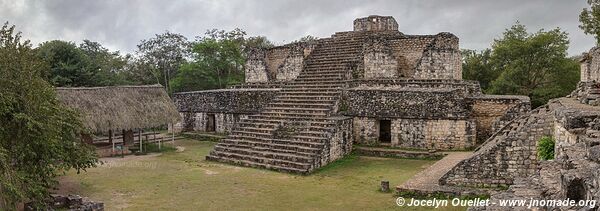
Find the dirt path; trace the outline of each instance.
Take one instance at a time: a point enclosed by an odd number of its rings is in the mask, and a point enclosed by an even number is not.
[[[404,183],[398,188],[413,190],[436,191],[438,190],[443,191],[447,187],[443,187],[438,184],[439,179],[458,163],[468,157],[473,153],[471,152],[448,152],[448,155],[426,169],[420,172]]]

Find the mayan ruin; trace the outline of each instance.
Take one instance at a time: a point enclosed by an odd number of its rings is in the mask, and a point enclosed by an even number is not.
[[[0,140],[0,211],[68,210],[73,211],[135,210],[399,210],[534,211],[600,211],[600,0],[576,1],[376,1],[196,1],[41,1],[0,1]]]
[[[462,71],[458,37],[448,32],[442,32],[435,35],[407,35],[402,33],[393,17],[385,16],[370,16],[354,20],[354,31],[337,32],[329,38],[320,39],[309,43],[294,43],[267,49],[254,49],[245,65],[246,84],[235,86],[228,89],[181,93],[174,94],[175,102],[184,119],[182,130],[214,131],[231,133],[210,154],[207,159],[292,172],[303,173],[311,172],[351,152],[353,144],[397,147],[433,150],[456,150],[473,148],[480,141],[489,137],[490,133],[531,108],[527,96],[499,96],[482,94],[478,82],[461,80]]]

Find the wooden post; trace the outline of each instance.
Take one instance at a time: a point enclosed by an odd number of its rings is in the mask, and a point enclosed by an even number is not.
[[[139,129],[138,133],[138,137],[140,144],[139,142],[140,148],[140,153],[144,152],[143,151],[142,138],[141,133],[142,135],[142,129]]]
[[[156,133],[154,128],[152,128],[153,136],[153,141],[158,141],[158,146],[160,152],[161,149],[161,141],[156,139]]]
[[[172,142],[174,147],[175,145],[175,141],[174,137],[176,136],[174,136],[175,132],[174,129],[174,125],[175,124],[171,123],[172,137]]]
[[[111,156],[114,156],[115,154],[115,145],[112,138],[112,129],[109,129],[108,140],[109,138],[109,144],[113,145],[112,146],[112,149]]]

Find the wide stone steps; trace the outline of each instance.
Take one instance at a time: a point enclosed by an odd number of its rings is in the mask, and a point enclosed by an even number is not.
[[[281,139],[251,139],[245,138],[243,139],[223,139],[221,142],[231,144],[240,143],[240,145],[253,146],[267,146],[278,147],[283,149],[287,148],[288,149],[294,149],[300,151],[313,152],[317,152],[323,147],[324,143],[316,142],[308,142],[291,140]]]
[[[219,157],[223,159],[229,160],[237,164],[240,163],[244,163],[247,161],[254,163],[260,163],[264,165],[267,165],[274,170],[278,170],[286,168],[295,169],[299,171],[306,171],[311,168],[311,163],[305,163],[297,162],[275,158],[268,157],[265,155],[249,155],[232,152],[221,151],[220,149],[215,149],[210,156]]]
[[[237,165],[249,167],[260,168],[285,172],[301,174],[306,174],[311,170],[309,165],[308,169],[305,167],[297,168],[286,166],[278,165],[274,165],[267,163],[263,160],[257,162],[249,160],[253,158],[247,160],[241,159],[237,157],[232,158],[230,157],[224,157],[229,154],[221,154],[219,155],[210,155],[206,156],[207,160],[215,161]]]
[[[321,165],[321,155],[335,128],[335,122],[329,116],[334,113],[336,102],[341,94],[341,90],[349,80],[345,79],[350,69],[349,65],[361,62],[362,40],[366,39],[363,33],[350,33],[348,34],[337,34],[331,38],[321,39],[315,48],[307,58],[303,69],[294,81],[284,85],[278,94],[260,113],[251,115],[237,123],[230,135],[215,147],[207,159],[247,166],[258,167],[296,173],[308,173]],[[282,124],[285,130],[278,131]]]
[[[227,139],[222,141],[218,144],[222,147],[229,147],[227,146],[242,148],[251,149],[264,148],[268,148],[271,152],[282,153],[297,153],[303,156],[312,156],[320,152],[319,148],[306,147],[288,144],[277,144],[273,143],[257,142],[242,140],[235,140]]]
[[[236,146],[231,146],[225,147],[221,144],[217,144],[214,148],[221,147],[220,151],[229,152],[244,155],[257,156],[261,156],[267,158],[275,159],[294,162],[307,163],[311,163],[313,160],[312,156],[300,155],[300,153],[296,153],[293,151],[287,151],[283,152],[277,149],[273,149],[268,147],[257,147],[247,148]]]
[[[302,108],[314,108],[331,109],[333,105],[329,103],[303,103],[299,102],[293,103],[280,102],[276,102],[274,103],[269,103],[267,108],[275,107]]]

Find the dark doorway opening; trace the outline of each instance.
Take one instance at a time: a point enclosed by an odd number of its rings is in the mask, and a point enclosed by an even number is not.
[[[379,139],[380,143],[391,143],[391,121],[389,120],[380,120],[379,123]]]
[[[209,132],[214,132],[215,130],[215,114],[207,114],[206,131]]]
[[[587,199],[586,198],[586,189],[584,185],[584,181],[578,178],[574,178],[569,184],[567,188],[567,197],[568,199],[578,201]]]

